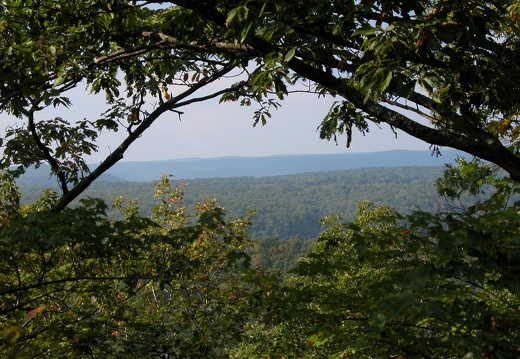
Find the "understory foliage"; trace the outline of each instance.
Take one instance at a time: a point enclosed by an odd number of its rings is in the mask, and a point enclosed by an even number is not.
[[[229,348],[241,340],[244,324],[254,319],[259,313],[262,273],[249,269],[249,259],[244,251],[252,243],[246,238],[250,219],[224,220],[224,211],[212,201],[196,204],[197,216],[191,220],[185,215],[180,188],[171,189],[166,177],[156,187],[158,202],[153,219],[138,217],[133,202],[119,199],[115,202],[125,214],[126,220],[110,221],[105,215],[105,203],[93,199],[85,200],[76,208],[56,213],[41,209],[52,205],[52,196],[47,196],[34,206],[22,208],[10,207],[13,212],[0,228],[0,323],[1,329],[0,356],[7,358],[51,357],[56,358],[85,357],[123,358],[148,357],[187,358],[224,357]]]
[[[486,200],[477,202],[462,212],[431,213],[419,212],[404,216],[386,206],[378,206],[365,202],[360,202],[357,219],[345,224],[338,215],[324,218],[325,229],[320,235],[312,253],[302,258],[283,287],[283,299],[271,314],[268,321],[251,325],[249,329],[251,334],[241,347],[242,357],[261,358],[269,357],[342,358],[515,358],[520,350],[520,230],[519,201],[504,207],[504,199],[520,190],[511,180],[490,177],[487,165],[479,171],[486,176],[467,177],[463,173],[477,169],[477,163],[459,160],[460,166],[449,166],[444,181],[457,172],[459,178],[468,178],[464,185],[482,189],[483,184],[492,186]]]
[[[311,253],[301,258],[295,268],[284,275],[251,268],[246,251],[253,243],[246,237],[252,218],[226,219],[224,210],[213,200],[197,204],[195,218],[187,217],[181,187],[172,188],[166,176],[156,184],[156,204],[152,218],[139,217],[136,199],[115,198],[114,205],[124,216],[123,221],[107,219],[105,202],[85,198],[78,207],[65,209],[58,213],[49,210],[56,196],[49,191],[31,206],[20,206],[15,184],[6,175],[2,184],[0,319],[1,330],[0,353],[5,358],[129,357],[202,358],[345,358],[353,357],[512,358],[520,351],[520,340],[517,329],[520,324],[520,203],[514,201],[520,189],[511,179],[499,177],[487,164],[460,159],[457,165],[449,165],[438,185],[449,201],[460,203],[461,196],[483,194],[465,207],[438,213],[417,212],[404,216],[387,206],[361,202],[356,220],[346,223],[337,215],[323,218],[323,229]]]

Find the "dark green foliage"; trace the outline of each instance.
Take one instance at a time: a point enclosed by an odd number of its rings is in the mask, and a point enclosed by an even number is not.
[[[262,237],[254,239],[254,245],[246,251],[251,257],[251,264],[253,267],[273,270],[281,273],[286,274],[295,267],[299,259],[310,252],[315,241],[298,237],[294,237],[285,239],[281,239],[276,237]]]
[[[450,166],[446,171],[444,181],[454,176],[461,178],[461,189],[472,188],[480,192],[485,184],[491,196],[458,212],[427,213],[419,211],[405,216],[388,207],[364,202],[359,205],[357,217],[349,223],[336,216],[324,218],[326,229],[321,233],[312,252],[301,259],[282,289],[284,301],[272,310],[273,321],[249,328],[256,336],[241,346],[242,353],[258,353],[250,356],[259,358],[269,355],[280,358],[285,356],[342,358],[346,357],[507,358],[515,357],[520,346],[520,337],[517,329],[520,324],[520,281],[519,202],[504,206],[503,200],[520,191],[517,184],[507,179],[488,177],[485,183],[476,183],[478,177],[466,174],[468,164],[479,173],[491,173],[477,162],[467,162],[460,160],[460,167]]]
[[[172,188],[164,179],[156,185],[157,203],[153,219],[140,217],[130,201],[118,200],[117,204],[125,219],[117,221],[107,219],[105,203],[101,200],[85,199],[76,207],[56,213],[41,209],[52,205],[52,198],[43,198],[38,205],[23,207],[2,203],[2,209],[11,206],[15,212],[4,218],[0,233],[0,293],[1,297],[0,318],[0,356],[7,358],[49,357],[56,358],[88,358],[102,356],[108,358],[160,357],[179,358],[223,357],[243,336],[243,326],[259,314],[261,295],[251,296],[270,285],[271,278],[249,268],[249,258],[245,251],[252,243],[246,238],[250,219],[224,220],[224,210],[210,202],[196,204],[196,217],[188,218],[182,205],[182,190]]]

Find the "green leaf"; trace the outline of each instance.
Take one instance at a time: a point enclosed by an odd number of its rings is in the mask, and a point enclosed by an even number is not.
[[[237,15],[240,9],[240,7],[236,7],[238,8],[235,8],[230,11],[229,12],[226,19],[226,26],[229,26],[234,19]]]
[[[384,80],[381,84],[380,91],[382,92],[386,90],[390,83],[392,79],[392,74],[391,70],[387,75]]]
[[[288,50],[284,57],[284,61],[287,62],[288,62],[294,57],[296,52],[296,48],[292,48]]]

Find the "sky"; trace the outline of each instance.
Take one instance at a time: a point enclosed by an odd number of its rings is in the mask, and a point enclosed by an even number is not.
[[[236,156],[250,157],[297,154],[318,154],[387,151],[396,149],[427,150],[430,145],[398,131],[397,139],[388,126],[379,127],[372,125],[368,134],[354,133],[351,145],[347,150],[345,137],[339,135],[337,146],[334,141],[320,140],[317,128],[321,121],[328,111],[334,99],[327,97],[318,99],[316,95],[297,93],[290,95],[281,101],[282,107],[272,112],[272,117],[265,126],[258,125],[253,127],[254,104],[250,107],[242,107],[237,103],[230,102],[219,104],[217,100],[194,104],[182,108],[183,114],[180,121],[177,114],[169,113],[162,116],[131,146],[122,161],[139,161]],[[60,115],[67,119],[97,119],[105,110],[103,98],[86,95],[82,87],[69,94],[74,104],[68,112]],[[116,147],[127,132],[121,129],[118,133],[103,133],[98,142],[99,152],[88,159],[89,164],[99,162]],[[17,121],[1,113],[2,129]],[[40,115],[51,117],[58,115],[55,109]]]

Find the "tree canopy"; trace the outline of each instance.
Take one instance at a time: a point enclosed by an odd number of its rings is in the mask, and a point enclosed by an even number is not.
[[[337,100],[321,123],[321,137],[331,139],[339,133],[345,134],[347,146],[351,144],[353,128],[368,132],[370,123],[385,123],[431,144],[434,152],[444,145],[462,150],[496,164],[506,170],[513,179],[520,180],[520,160],[518,156],[519,68],[520,5],[514,0],[487,2],[474,0],[454,3],[450,1],[236,1],[82,1],[4,1],[0,7],[1,25],[0,110],[25,119],[24,124],[8,129],[3,140],[3,166],[18,165],[18,170],[44,162],[49,163],[60,184],[63,193],[54,210],[61,210],[103,172],[122,157],[128,147],[160,116],[171,111],[182,117],[181,107],[211,98],[257,105],[253,114],[255,123],[265,123],[284,96],[303,89],[311,94],[335,96]],[[86,86],[88,92],[106,94],[107,107],[97,120],[75,119],[68,113],[48,120],[40,112],[47,107],[72,107],[66,91],[78,86]],[[96,141],[103,131],[125,129],[128,135],[99,167],[90,173],[83,156],[97,150]]]

